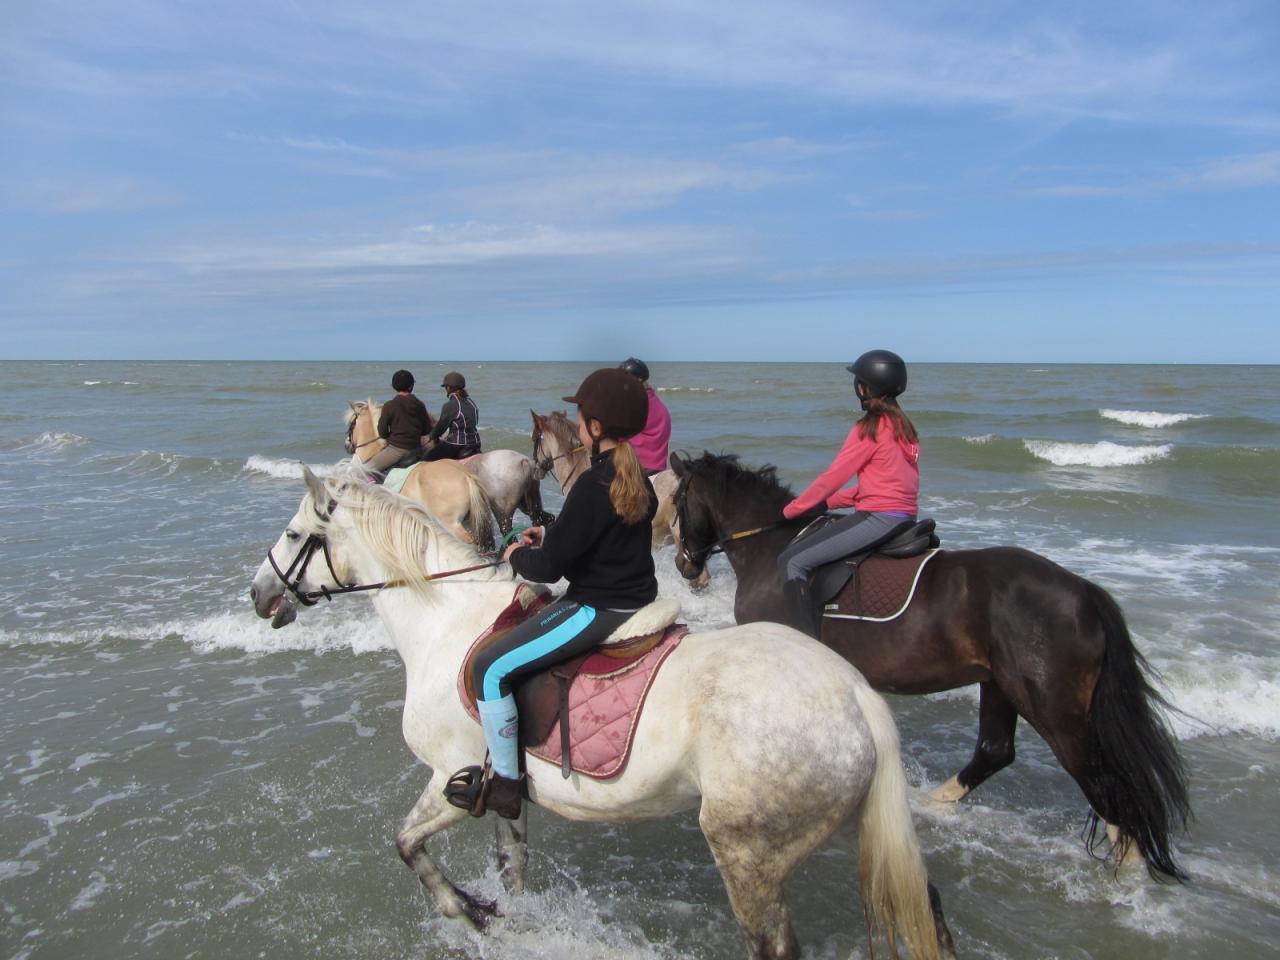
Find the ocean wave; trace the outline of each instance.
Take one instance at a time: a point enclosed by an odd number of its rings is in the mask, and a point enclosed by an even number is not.
[[[1123,424],[1148,428],[1162,428],[1193,420],[1208,419],[1209,415],[1205,414],[1183,413],[1164,413],[1152,411],[1144,411],[1113,409],[1101,409],[1097,412],[1103,417]]]
[[[250,456],[241,469],[245,472],[256,473],[279,479],[302,479],[303,462],[293,459],[278,459],[255,455]],[[336,465],[306,464],[316,476],[324,477],[332,475],[337,469]]]
[[[1232,733],[1244,733],[1271,741],[1280,740],[1280,676],[1274,666],[1256,657],[1237,656],[1228,661],[1202,661],[1166,668],[1165,679],[1171,701],[1180,713],[1174,712],[1169,718],[1175,734],[1181,740]]]
[[[338,389],[337,385],[318,380],[301,383],[280,383],[276,382],[268,383],[257,382],[253,383],[220,385],[212,389],[214,393],[236,393],[278,395],[292,395],[327,392]]]
[[[242,611],[227,611],[193,619],[169,621],[124,629],[107,630],[88,628],[64,631],[26,631],[0,630],[0,648],[24,648],[46,646],[65,647],[69,646],[108,652],[122,644],[132,648],[170,641],[184,642],[202,653],[224,650],[264,653],[288,651],[308,651],[321,654],[335,651],[361,653],[394,649],[389,636],[372,606],[357,601],[343,606],[303,612],[297,623],[277,630],[255,615],[246,600]]]
[[[1080,443],[1037,440],[1023,440],[1024,447],[1037,458],[1058,466],[1110,467],[1139,465],[1168,458],[1174,450],[1173,444],[1142,446],[1128,446],[1106,441],[1094,443]]]
[[[988,444],[995,440],[995,436],[990,433],[973,436],[966,436],[962,439],[968,443],[982,445]]]
[[[81,446],[89,442],[88,438],[72,432],[48,431],[35,436],[16,439],[9,448],[16,451],[25,451],[31,453],[40,453],[57,452],[68,449]]]
[[[125,380],[121,381],[103,380],[84,380],[82,385],[91,387],[96,386],[112,387],[117,386],[136,386],[140,385],[140,381],[133,381]]]
[[[716,392],[716,388],[712,387],[697,387],[675,386],[659,387],[655,388],[656,392],[661,393],[680,393],[684,392],[693,393],[712,393]]]

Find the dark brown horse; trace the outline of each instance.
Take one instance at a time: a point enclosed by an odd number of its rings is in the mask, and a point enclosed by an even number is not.
[[[1104,842],[1098,820],[1105,822],[1118,861],[1135,845],[1154,878],[1186,879],[1173,854],[1172,835],[1185,827],[1190,814],[1185,771],[1160,708],[1167,705],[1148,679],[1149,666],[1133,645],[1120,608],[1104,589],[1030,551],[1009,547],[939,552],[922,570],[916,598],[901,616],[886,622],[825,619],[820,640],[856,666],[876,689],[903,694],[926,694],[978,683],[980,688],[978,743],[970,763],[932,795],[938,800],[957,801],[1014,759],[1014,732],[1019,714],[1039,732],[1083,791],[1092,808],[1087,833],[1091,853]],[[774,468],[744,469],[734,457],[705,454],[698,460],[670,457],[680,481],[674,500],[684,540],[675,560],[685,578],[701,573],[711,550],[721,547],[736,574],[735,619],[740,623],[763,620],[786,622],[786,607],[776,561],[798,528],[777,524],[792,492],[777,480]],[[733,533],[768,528],[746,538],[728,539]]]

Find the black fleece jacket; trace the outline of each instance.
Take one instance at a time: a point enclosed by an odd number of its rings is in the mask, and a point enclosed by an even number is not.
[[[629,525],[616,513],[609,497],[609,487],[615,475],[612,450],[593,458],[590,467],[573,486],[556,521],[546,529],[541,547],[525,547],[514,552],[509,561],[517,574],[533,581],[551,583],[563,577],[571,584],[562,598],[605,609],[633,610],[653,601],[658,593],[651,547],[651,523],[657,508],[657,497],[646,479],[650,501],[643,520]]]

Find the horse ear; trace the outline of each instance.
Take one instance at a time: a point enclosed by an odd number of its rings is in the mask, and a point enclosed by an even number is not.
[[[530,409],[533,424],[535,428],[541,428],[544,422],[542,417],[541,417],[534,411]]]
[[[303,477],[307,487],[313,498],[318,505],[322,505],[326,502],[327,494],[323,483],[311,470],[304,462],[302,466]]]
[[[677,452],[671,452],[669,459],[669,465],[678,477],[683,477],[687,469],[687,461],[683,460]]]

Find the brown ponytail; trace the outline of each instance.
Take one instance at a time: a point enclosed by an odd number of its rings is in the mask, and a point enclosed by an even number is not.
[[[615,511],[625,523],[634,524],[644,519],[649,505],[649,486],[631,443],[626,440],[618,440],[614,452],[615,476],[610,485],[610,499]]]
[[[890,422],[896,438],[911,443],[918,442],[918,434],[911,421],[898,405],[894,397],[875,397],[867,400],[866,413],[857,423],[858,435],[875,441],[877,437],[877,431],[881,421],[886,419]]]

